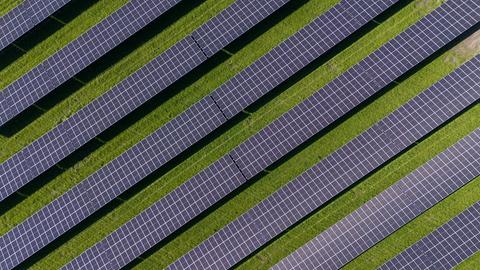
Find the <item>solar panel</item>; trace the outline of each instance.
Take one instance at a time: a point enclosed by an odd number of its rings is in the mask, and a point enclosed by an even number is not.
[[[338,4],[316,19],[251,65],[213,92],[212,95],[226,116],[231,118],[274,88],[337,44],[359,28],[398,1],[379,1],[367,0],[365,1],[343,1]]]
[[[379,268],[380,270],[399,269],[433,269],[444,270],[451,269],[480,250],[480,200],[448,222],[407,249],[402,252]]]
[[[61,124],[65,127],[63,133],[58,126],[30,145],[20,151],[18,155],[25,158],[11,157],[12,160],[19,160],[24,162],[16,163],[10,161],[0,164],[0,201],[5,198],[40,174],[109,127],[152,97],[160,92],[207,59],[194,40],[189,36],[177,43],[158,57],[121,82],[109,91],[86,106]],[[35,161],[28,171],[18,169],[29,166],[25,164],[31,160]],[[50,146],[60,142],[64,146],[59,149]],[[261,9],[260,4],[256,7]],[[220,15],[225,16],[222,12]]]
[[[71,0],[26,0],[6,14],[0,17],[0,50],[2,50],[18,38],[20,37],[31,29],[70,1]]]
[[[428,207],[431,207],[480,174],[480,128],[469,135],[428,162],[421,167],[378,195],[348,216],[338,222],[276,265],[271,269],[338,269],[419,215],[427,209],[423,207],[426,199],[429,203]],[[415,191],[428,187],[426,193],[419,193]]]
[[[456,0],[447,2],[425,17],[330,83],[322,89],[236,148],[231,155],[244,174],[249,178],[263,170],[296,147],[387,85],[453,39],[480,21],[480,4],[476,1],[460,1]],[[465,18],[475,18],[467,22]],[[431,29],[436,29],[434,34]],[[447,37],[444,33],[450,33]]]
[[[126,240],[122,239],[119,239],[112,248],[112,249],[117,247],[114,246],[118,246],[117,250],[122,250],[121,246],[128,242],[125,241],[130,241],[128,244],[129,245],[133,244],[130,239]],[[232,182],[227,182],[229,183],[225,186],[221,185],[214,186],[215,190],[221,190],[223,191],[225,189],[232,190],[233,187],[231,186]],[[171,202],[168,204],[175,204],[175,208],[176,207],[180,209],[187,203],[181,201],[183,200],[179,199],[175,202]],[[463,29],[465,29],[465,27],[463,26],[459,26],[456,22],[452,20],[452,28]],[[148,229],[150,229],[150,234],[146,237],[150,237],[156,233],[156,229],[152,227]],[[194,202],[197,203],[201,203],[209,206],[213,204],[203,199],[199,202]],[[142,242],[142,245],[144,245],[145,251],[149,246],[150,245],[145,245],[145,242]],[[446,40],[443,40],[438,42],[441,44],[443,44],[447,42]],[[190,189],[190,192],[194,193],[198,191],[194,189]],[[249,180],[251,176],[246,175],[248,176],[245,177]],[[135,230],[130,233],[135,234]],[[437,13],[431,13],[433,14],[437,14],[438,17],[438,10]],[[400,44],[397,46],[406,46]],[[182,226],[178,223],[178,227]],[[403,39],[406,36],[402,36]],[[323,92],[326,89],[322,89]],[[420,60],[417,59],[418,63]],[[447,28],[446,30],[451,30],[449,29]],[[102,244],[97,244],[100,245],[104,245]],[[407,58],[407,60],[411,59]],[[400,62],[400,64],[404,64],[402,63]],[[245,172],[243,172],[244,174],[245,176]],[[457,31],[460,32],[460,30]],[[379,87],[378,84],[377,87]],[[131,228],[134,229],[134,227]],[[154,218],[156,217],[151,217]],[[129,230],[131,229],[126,229]]]
[[[108,52],[179,2],[181,0],[170,0],[166,1],[130,1],[108,17],[96,25],[27,73],[16,81],[6,87],[0,95],[0,125],[7,122],[76,74]]]
[[[472,81],[480,81],[480,56],[478,56],[411,100],[400,108],[327,157],[319,163],[289,183],[202,243],[171,265],[168,269],[208,269],[202,261],[207,261],[211,269],[225,269],[231,267],[316,209],[365,176],[428,133],[480,98],[478,91],[478,83],[468,84]],[[441,115],[439,120],[431,115]]]
[[[231,191],[228,187],[224,189],[216,189],[216,185],[225,185],[225,180],[234,188],[246,180],[230,158],[227,156],[219,160],[187,182],[163,198],[109,236],[105,240],[83,253],[73,261],[64,267],[64,269],[119,269],[137,257],[147,249],[174,231],[180,226],[206,209],[208,205],[203,203],[202,198],[212,203],[220,199]],[[179,206],[172,204],[180,198],[187,200],[188,204]],[[119,240],[130,243],[128,247],[116,246]],[[193,188],[197,192],[190,192]],[[152,231],[152,227],[157,229]]]

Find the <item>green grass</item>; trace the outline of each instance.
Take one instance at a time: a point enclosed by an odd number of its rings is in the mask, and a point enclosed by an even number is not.
[[[134,196],[130,198],[69,240],[62,244],[43,259],[34,265],[33,269],[49,269],[61,266],[104,237],[160,198],[194,175],[273,120],[311,94],[437,6],[441,2],[418,0],[404,8],[351,46],[255,111],[245,113],[245,118],[221,134]],[[156,269],[166,266],[283,185],[433,83],[472,56],[474,52],[464,53],[454,49],[444,54],[361,110],[241,192],[138,264],[137,269]],[[203,76],[132,125],[34,193],[0,217],[0,234],[4,233],[96,170],[200,99],[314,18],[335,4],[337,0],[312,0],[267,31]],[[480,106],[477,105],[387,165],[283,235],[238,267],[242,269],[266,269],[402,177],[474,129],[479,126]],[[67,98],[11,138],[0,138],[0,162],[37,138],[159,54],[234,0],[207,0]],[[368,269],[383,262],[468,206],[470,202],[479,199],[478,190],[480,181],[477,179],[348,265],[352,269]],[[0,73],[0,89],[10,83],[64,45],[127,1],[100,1]],[[461,267],[468,267],[475,264],[467,261]]]
[[[456,270],[468,270],[477,268],[480,263],[480,252],[477,252],[472,256],[455,267]]]
[[[17,6],[24,1],[20,0],[5,0],[4,2],[0,4],[0,16],[7,14],[8,12]]]

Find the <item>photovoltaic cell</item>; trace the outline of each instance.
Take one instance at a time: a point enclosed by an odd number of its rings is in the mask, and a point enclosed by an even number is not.
[[[12,263],[4,266],[11,267],[21,262],[70,229],[158,168],[189,147],[217,127],[226,121],[223,114],[208,96],[142,141],[71,189],[0,238],[5,240],[5,244],[0,246],[0,258],[6,261],[11,257]]]
[[[477,90],[480,79],[480,56],[478,56],[420,94],[378,123],[304,173],[218,232],[195,248],[171,265],[168,269],[228,269],[262,246],[329,200],[428,133],[480,98],[480,94]],[[431,115],[443,115],[431,123]],[[477,84],[470,84],[466,82],[477,81]],[[208,260],[208,264],[203,263]]]
[[[434,205],[480,174],[480,128],[469,135],[431,160],[415,171],[404,178],[322,233],[276,265],[271,269],[338,269],[422,213],[427,209],[417,206],[424,205],[425,199],[429,202],[428,207]],[[417,193],[414,191],[425,187],[430,187],[424,194]]]
[[[476,203],[445,224],[410,247],[379,268],[381,270],[406,269],[427,269],[444,270],[451,269],[480,250],[480,201]]]
[[[285,114],[261,131],[236,148],[231,155],[244,174],[249,178],[263,170],[296,147],[387,85],[468,29],[480,20],[480,4],[476,1],[455,1],[448,1],[408,29],[373,53],[300,104]],[[432,29],[438,29],[437,35],[430,34]],[[467,18],[473,18],[467,22]],[[450,33],[447,37],[444,33]]]
[[[6,14],[0,17],[0,50],[2,50],[18,38],[20,37],[31,29],[70,1],[71,0],[25,0]]]
[[[467,29],[473,24],[465,22],[465,25],[456,21],[452,20],[451,26],[452,30],[448,27],[443,30],[453,31],[459,35],[464,28],[465,31]],[[449,5],[444,5],[441,9],[443,13],[440,13],[438,10],[425,18],[429,19],[437,19],[442,16],[447,16],[446,12],[443,12],[443,9],[447,7],[452,8],[451,2],[449,2]],[[461,4],[459,8],[457,5],[459,1],[451,1],[454,2],[453,6],[460,11],[457,12],[463,12],[462,8],[468,9],[476,6],[472,2],[466,3],[472,6],[462,6]],[[221,190],[227,188],[231,190],[232,188],[230,181],[229,184],[225,186],[221,185],[217,185],[214,189]],[[183,207],[181,206],[187,203],[181,200],[179,200],[174,204],[178,207]],[[436,46],[443,45],[452,39],[438,41],[439,44],[436,44]],[[126,240],[120,239],[117,245],[120,246],[124,245]],[[151,235],[155,234],[155,229],[151,226],[150,231]],[[400,43],[396,46],[407,46],[403,43]],[[423,59],[416,59],[414,62],[418,63]],[[381,87],[381,84],[375,84],[374,87]],[[196,192],[196,189],[190,189],[190,192]],[[478,11],[478,8],[473,8],[473,12]],[[414,61],[409,58],[404,61]],[[400,64],[406,65],[400,61],[396,61]],[[248,179],[252,176],[248,175],[245,177]],[[361,79],[358,73],[356,77]],[[132,243],[131,241],[126,245],[131,245]],[[78,260],[86,260],[79,257]],[[404,35],[403,35],[402,38],[409,37]],[[411,47],[411,43],[406,45]],[[134,230],[132,233],[133,234],[137,233]],[[409,42],[414,43],[414,40]],[[87,255],[80,255],[83,256],[89,256]],[[466,15],[470,15],[467,12]],[[351,73],[349,77],[352,77]],[[205,200],[203,203],[207,203]],[[94,249],[98,249],[95,246]],[[401,49],[400,47],[396,49]],[[415,51],[411,53],[416,53]],[[229,156],[228,154],[225,158]],[[405,57],[409,57],[408,55]],[[371,87],[374,89],[372,85]],[[383,83],[386,84],[386,82]],[[118,249],[121,250],[121,248]]]
[[[230,158],[226,156],[216,162],[187,182],[179,187],[120,228],[95,246],[89,249],[67,265],[63,269],[119,269],[124,266],[184,224],[203,211],[212,203],[218,200],[230,192],[229,185],[234,188],[246,181],[246,180]],[[189,204],[177,205],[173,203],[181,198]],[[225,187],[222,189],[215,188],[221,183]],[[128,247],[122,245],[122,242],[129,243]]]
[[[343,1],[338,4],[316,19],[302,29],[238,74],[211,94],[228,118],[232,117],[274,88],[337,44],[397,1],[387,1]]]
[[[207,59],[207,58],[190,35],[176,44],[146,65],[111,89],[106,93],[90,103],[61,124],[66,127],[66,131],[60,136],[54,136],[58,131],[58,126],[30,145],[20,151],[17,155],[25,157],[29,155],[40,157],[39,159],[30,158],[34,165],[28,171],[18,170],[24,163],[6,167],[9,161],[0,164],[0,201],[7,197],[20,187],[27,183],[46,170],[52,165],[68,155],[109,127],[152,97],[160,92]],[[67,141],[67,146],[60,150],[50,148],[51,142]],[[261,4],[256,7],[262,9]],[[15,155],[12,159],[18,159]]]
[[[131,1],[127,3],[108,17],[96,25],[20,78],[16,81],[6,87],[0,94],[0,126],[17,115],[89,65],[155,19],[179,2],[181,0],[169,0],[167,1]],[[50,9],[57,7],[51,6]]]

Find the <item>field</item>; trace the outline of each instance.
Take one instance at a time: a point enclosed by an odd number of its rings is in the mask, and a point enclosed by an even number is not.
[[[35,256],[23,266],[34,269],[50,269],[62,266],[246,139],[343,72],[438,6],[443,1],[431,0],[413,0],[406,3],[378,19],[294,76],[260,101],[188,151],[145,179],[141,183]],[[238,40],[200,67],[73,154],[0,205],[0,234],[3,234],[196,102],[306,24],[336,4],[340,0],[296,0]],[[208,212],[131,264],[128,268],[145,269],[157,269],[168,265],[279,188],[463,63],[480,52],[480,36],[477,32],[439,52],[367,103],[293,152]],[[0,128],[0,162],[5,160],[122,80],[230,4],[235,0],[186,1],[60,87],[53,94],[39,102],[16,122]],[[237,266],[237,269],[267,269],[287,255],[437,154],[480,126],[480,105],[476,104],[382,167],[286,232]],[[127,0],[74,0],[72,4],[35,29],[36,33],[27,35],[0,54],[0,90],[127,2]],[[476,179],[347,265],[345,269],[373,269],[480,199],[480,178]],[[473,269],[480,264],[480,253],[456,267],[460,269]],[[0,13],[11,8],[19,1],[8,1],[0,3]]]

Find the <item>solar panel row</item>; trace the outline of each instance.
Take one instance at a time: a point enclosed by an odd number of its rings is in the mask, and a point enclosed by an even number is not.
[[[146,239],[151,239],[162,226],[150,227],[147,235],[138,235],[136,230],[132,230],[124,226],[115,232],[122,231],[122,237],[108,238],[108,244],[106,244],[106,239],[78,257],[75,261],[89,261],[85,256],[91,257],[93,253],[98,252],[98,246],[108,246],[108,249],[118,252],[135,243],[139,243],[144,247],[143,251],[146,251],[151,246],[150,241],[146,242]],[[178,190],[174,190],[171,194],[176,194],[177,200],[168,202],[161,200],[145,211],[141,214],[134,218],[135,222],[145,223],[151,219],[160,224],[164,224],[166,221],[162,219],[163,214],[154,209],[164,209],[166,204],[174,206],[178,215],[186,209],[188,205],[194,204],[211,206],[213,204],[204,198],[208,197],[198,189],[190,189],[190,193],[199,193],[202,195],[198,201],[192,202],[185,202],[183,197],[177,194],[184,194],[180,187]],[[438,10],[425,18],[426,20],[439,19],[443,16],[447,16],[451,23],[448,27],[438,26],[444,30],[459,35],[463,31],[469,28],[473,23],[462,20],[462,24],[447,15],[439,14]],[[458,6],[459,1],[453,1],[458,5],[446,4],[443,8],[454,8],[468,18],[469,14],[465,9],[473,8],[473,12],[478,11],[473,2],[467,3],[471,6],[461,5]],[[209,190],[209,192],[217,191],[221,192],[230,191],[238,187],[241,183],[229,181],[222,185],[213,186],[214,190]],[[437,40],[435,45],[439,47],[443,45],[454,38],[452,35],[449,39],[446,38],[442,40],[432,37]],[[407,62],[410,61],[417,63],[421,61],[421,59],[410,60],[412,59],[407,57],[404,64],[402,61],[397,61],[398,65],[408,66]],[[413,46],[409,43],[415,43],[412,39],[408,42],[396,42],[396,46],[400,47],[405,46]],[[186,223],[187,221],[176,223],[177,228]],[[422,45],[430,40],[420,41]],[[403,35],[399,38],[404,39],[406,35]],[[228,154],[225,158],[231,158]],[[202,181],[208,182],[208,178]],[[423,25],[424,21],[418,23]],[[417,34],[410,33],[414,36]],[[424,59],[427,55],[423,55]],[[320,92],[327,90],[323,89]],[[247,176],[248,179],[252,176]],[[416,52],[412,52],[414,55]]]
[[[238,0],[222,13],[201,26],[192,33],[192,36],[203,50],[207,57],[210,57],[244,33],[287,3],[290,0],[259,0],[255,1],[249,0]]]
[[[160,92],[207,59],[201,49],[189,35],[129,77],[124,80],[100,97],[96,99],[65,121],[0,165],[0,201],[7,197],[21,187],[112,125],[152,97]],[[251,0],[237,0],[234,5],[228,7],[215,17],[223,18],[220,22],[228,23],[228,18],[234,17],[239,6],[245,6],[248,16],[243,19],[258,22],[266,17],[265,9],[272,10],[273,6],[287,1],[278,1],[270,0],[265,2],[268,8],[258,4],[254,5],[249,4],[258,2]],[[236,25],[231,25],[229,29],[236,33],[223,33],[233,37],[241,34]],[[213,27],[210,31],[216,31]]]
[[[71,0],[26,0],[6,14],[0,17],[0,50],[2,50],[18,38],[20,37],[31,29],[70,1]]]
[[[414,244],[380,267],[381,270],[398,269],[433,269],[444,270],[451,269],[480,250],[480,200],[448,222],[443,225],[433,232]]]
[[[421,167],[378,195],[348,216],[341,220],[277,264],[273,269],[338,269],[437,203],[480,174],[480,128],[469,135],[431,160]]]
[[[127,3],[111,15],[96,25],[43,62],[24,75],[16,81],[6,87],[0,94],[0,125],[2,125],[17,115],[89,65],[95,61],[175,5],[181,0],[169,0],[167,1],[131,1]]]
[[[30,20],[29,21],[31,11],[30,6],[25,2],[23,2],[6,14],[0,17],[0,50],[2,50],[19,37],[30,30],[33,27]]]
[[[480,79],[480,55],[414,98],[397,110],[324,159],[319,163],[289,183],[192,250],[169,267],[169,269],[226,269],[231,267],[316,209],[384,163],[459,112],[480,98],[480,94],[477,90]]]

